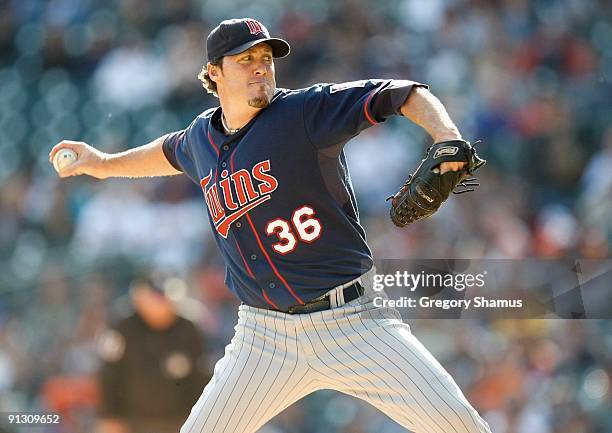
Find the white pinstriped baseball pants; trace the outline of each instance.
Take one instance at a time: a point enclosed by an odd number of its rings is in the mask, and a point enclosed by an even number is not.
[[[408,325],[402,322],[398,312],[392,309],[374,307],[372,301],[374,294],[368,291],[364,296],[340,307],[310,314],[292,315],[241,305],[233,341],[226,347],[224,357],[215,365],[213,377],[194,406],[180,433],[253,433],[280,412],[304,396],[321,389],[333,389],[367,401],[404,427],[415,433],[490,433],[489,427],[468,402],[452,378],[429,352],[412,334]]]

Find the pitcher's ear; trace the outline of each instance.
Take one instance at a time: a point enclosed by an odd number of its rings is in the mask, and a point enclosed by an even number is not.
[[[212,81],[216,82],[218,78],[222,73],[222,68],[220,64],[213,64],[209,62],[206,66],[208,74]]]

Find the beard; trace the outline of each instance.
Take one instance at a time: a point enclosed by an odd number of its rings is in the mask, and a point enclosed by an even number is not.
[[[268,107],[275,92],[275,85],[271,83],[269,86],[262,86],[263,93],[262,91],[258,96],[251,97],[247,102],[249,106],[254,108],[261,109]]]
[[[267,94],[266,96],[260,96],[252,98],[248,100],[248,104],[250,107],[262,109],[260,108],[266,108],[270,103],[270,99]]]

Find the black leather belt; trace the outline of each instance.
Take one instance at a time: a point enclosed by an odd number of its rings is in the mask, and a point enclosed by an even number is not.
[[[330,309],[331,303],[329,294],[301,305],[290,306],[287,311],[283,311],[288,314],[306,314]],[[347,303],[358,298],[364,294],[364,289],[360,281],[356,281],[355,283],[343,289],[344,303]]]

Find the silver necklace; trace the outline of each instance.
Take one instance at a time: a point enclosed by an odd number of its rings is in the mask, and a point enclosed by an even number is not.
[[[221,117],[223,127],[228,134],[232,135],[238,132],[241,128],[232,129],[228,127],[225,121],[225,117],[222,113],[222,119]]]

